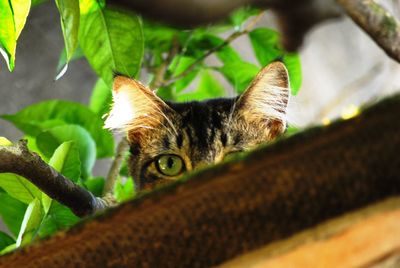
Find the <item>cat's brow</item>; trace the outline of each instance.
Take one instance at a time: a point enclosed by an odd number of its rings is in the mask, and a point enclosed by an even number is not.
[[[167,136],[163,138],[162,142],[164,149],[168,150],[169,148],[170,150],[170,141],[168,137],[169,136]]]
[[[182,148],[183,142],[183,137],[182,133],[179,133],[176,137],[176,144],[180,150],[181,146]]]

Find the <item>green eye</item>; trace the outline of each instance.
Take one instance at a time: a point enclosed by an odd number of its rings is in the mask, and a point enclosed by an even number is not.
[[[162,155],[157,159],[156,164],[157,168],[159,172],[167,176],[176,176],[180,174],[183,171],[184,167],[183,161],[179,156],[175,155]]]

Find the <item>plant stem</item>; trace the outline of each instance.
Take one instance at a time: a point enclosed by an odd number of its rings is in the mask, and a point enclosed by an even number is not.
[[[200,57],[194,62],[185,69],[184,71],[177,75],[169,79],[160,85],[161,86],[167,86],[173,83],[191,73],[197,66],[199,64],[204,61],[207,57],[218,51],[228,45],[236,39],[241,36],[250,32],[251,30],[262,17],[264,15],[264,11],[262,12],[261,12],[252,20],[249,23],[243,30],[234,32],[230,35],[220,44],[212,48]]]
[[[105,196],[109,195],[113,193],[114,186],[119,174],[122,164],[123,161],[125,157],[125,154],[129,147],[128,141],[127,141],[126,137],[123,137],[117,146],[115,157],[113,161],[107,176],[106,178],[105,185],[103,191],[103,196]]]

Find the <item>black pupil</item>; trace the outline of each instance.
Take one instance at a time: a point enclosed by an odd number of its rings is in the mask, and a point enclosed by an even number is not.
[[[174,161],[172,157],[168,157],[167,164],[168,168],[172,168],[173,167]]]

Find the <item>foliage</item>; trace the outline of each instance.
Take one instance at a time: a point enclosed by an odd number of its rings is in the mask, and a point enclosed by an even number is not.
[[[64,75],[71,61],[84,56],[99,78],[94,87],[90,103],[86,105],[62,100],[51,100],[33,104],[12,115],[2,115],[1,118],[10,122],[23,132],[31,150],[37,153],[60,173],[98,196],[103,192],[104,178],[92,176],[93,167],[96,159],[113,157],[114,151],[114,141],[112,135],[103,128],[103,116],[108,110],[112,97],[111,91],[113,72],[141,79],[140,74],[147,72],[153,79],[158,71],[164,69],[160,81],[156,81],[160,87],[157,92],[162,98],[177,101],[189,101],[224,96],[228,92],[217,77],[224,78],[238,94],[242,92],[262,67],[275,60],[282,60],[289,69],[293,95],[297,93],[301,85],[301,73],[300,60],[298,54],[288,54],[279,46],[279,33],[267,28],[246,29],[247,22],[262,12],[252,8],[243,8],[235,12],[223,24],[187,30],[178,29],[143,20],[140,16],[108,7],[103,0],[55,0],[60,16],[60,27],[64,37],[65,47],[60,49],[61,53],[59,63],[55,68],[58,74],[57,79]],[[2,173],[0,177],[0,216],[9,229],[9,234],[0,232],[0,252],[4,253],[31,242],[36,239],[50,235],[60,229],[68,228],[79,220],[69,209],[54,201],[28,181],[18,175]],[[4,58],[10,71],[14,69],[17,42],[31,8],[40,4],[43,0],[30,1],[18,0],[0,0],[0,51]],[[115,186],[115,198],[121,202],[134,195],[133,179],[128,177],[125,163]],[[257,60],[256,64],[244,60],[231,43],[238,36],[245,36],[249,38]],[[211,66],[205,58],[211,54],[215,55],[219,63]],[[0,145],[10,145],[9,141],[0,137]],[[231,41],[220,37],[233,32]]]

